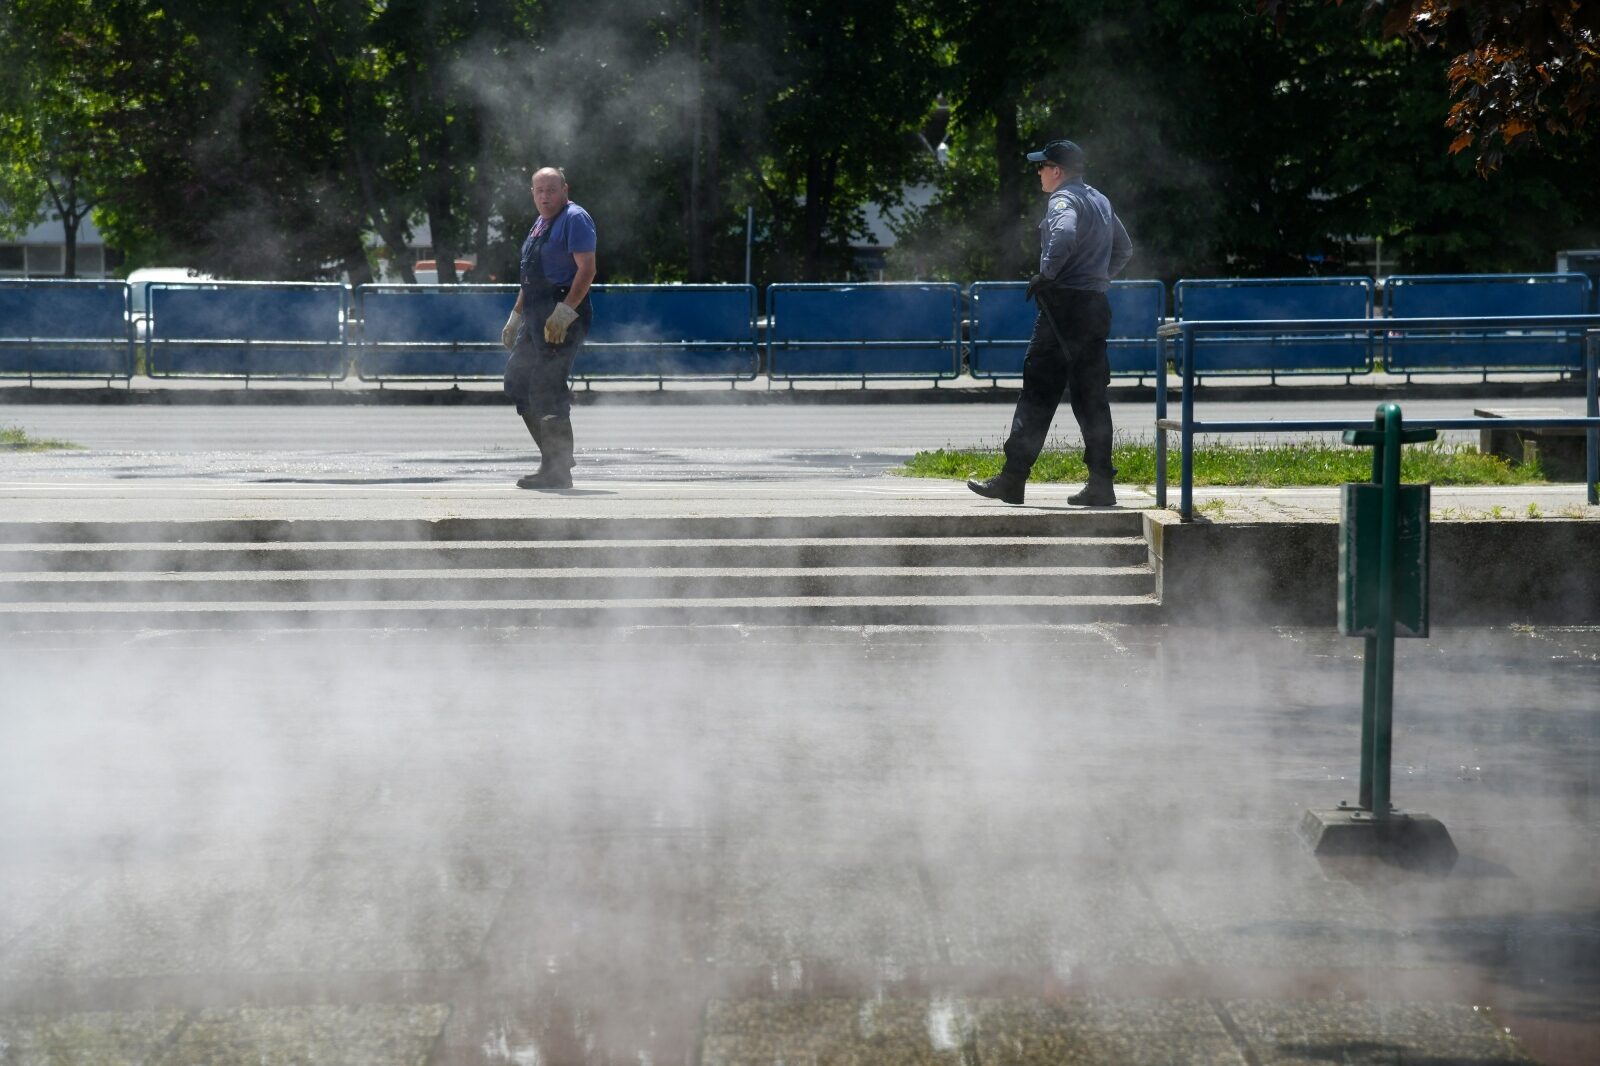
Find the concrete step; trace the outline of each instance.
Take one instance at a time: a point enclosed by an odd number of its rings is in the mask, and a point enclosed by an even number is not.
[[[0,522],[0,629],[309,627],[782,624],[914,625],[1154,620],[1160,607],[1139,514],[1131,512],[989,511],[957,515],[843,515],[395,520],[274,520],[29,524]]]
[[[547,600],[633,598],[829,597],[1142,595],[1153,591],[1153,575],[1148,567],[802,567],[736,567],[407,570],[345,570],[263,573],[256,572],[11,574],[0,578],[0,603],[212,602],[217,601],[346,601]]]
[[[1126,596],[1050,596],[776,597],[416,602],[348,601],[327,603],[231,602],[13,604],[0,610],[0,625],[21,630],[149,629],[158,630],[254,628],[423,628],[680,625],[913,625],[1058,624],[1093,622],[1151,623],[1159,620],[1160,603],[1153,595]]]
[[[254,519],[133,522],[0,522],[0,544],[220,544],[397,542],[667,540],[689,539],[1034,537],[1045,536],[1110,537],[1142,536],[1141,516],[1137,511],[984,510],[961,514],[688,516],[662,518],[533,516],[513,518],[460,517],[435,520]]]
[[[518,569],[587,567],[938,566],[1135,566],[1145,563],[1148,550],[1142,537],[1083,536],[997,537],[710,538],[667,540],[448,541],[440,542],[369,541],[354,543],[279,542],[250,545],[210,543],[0,544],[0,575],[25,573],[299,571],[322,571],[390,568],[399,570]]]

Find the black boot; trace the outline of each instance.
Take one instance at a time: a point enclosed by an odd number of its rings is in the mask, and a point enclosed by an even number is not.
[[[1000,473],[984,481],[969,479],[966,484],[970,490],[983,497],[997,499],[1009,504],[1020,504],[1024,502],[1026,475],[1018,475],[1003,469]]]
[[[553,416],[540,419],[541,450],[545,460],[538,475],[518,480],[518,487],[543,490],[570,489],[573,485],[571,470],[575,464],[573,436],[570,418]]]
[[[1083,490],[1069,497],[1067,502],[1073,505],[1095,507],[1109,507],[1117,505],[1112,479],[1106,476],[1097,476],[1091,475]]]
[[[519,488],[529,488],[536,487],[546,475],[550,465],[540,419],[531,413],[526,413],[521,416],[540,454],[540,466],[536,472],[518,479],[517,484]]]

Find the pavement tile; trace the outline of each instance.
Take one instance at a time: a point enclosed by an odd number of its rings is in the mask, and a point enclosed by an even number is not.
[[[1044,968],[1065,980],[1086,968],[1133,965],[1172,966],[1181,961],[1162,928],[1155,910],[1136,892],[1127,891],[1104,862],[1065,863],[1053,860],[1017,866],[1015,858],[980,869],[966,868],[957,871],[944,864],[935,866],[931,874],[940,904],[940,916],[952,965],[991,968]]]
[[[698,831],[641,831],[568,837],[531,847],[524,873],[506,895],[487,953],[488,962],[525,980],[572,982],[574,993],[585,980],[603,986],[619,972],[644,982],[659,974],[670,980],[678,969],[705,956],[717,841]]]
[[[1513,972],[1538,970],[1543,976],[1592,984],[1600,982],[1600,911],[1580,898],[1555,899],[1556,892],[1582,893],[1581,885],[1600,883],[1592,872],[1585,880],[1558,886],[1541,886],[1521,877],[1452,878],[1441,883],[1432,893],[1417,890],[1365,888],[1367,894],[1377,905],[1391,908],[1405,928],[1404,950],[1415,965],[1445,967],[1467,965],[1507,967]],[[1600,1018],[1599,998],[1590,1016]]]
[[[706,1011],[703,1066],[769,1066],[774,1063],[802,1063],[812,1066],[983,1064],[989,1066],[1241,1066],[1245,1061],[1211,1010],[1203,1001],[1075,1001],[1059,1005],[1036,1001],[931,997],[924,999],[767,999],[711,1002]]]
[[[0,953],[15,938],[21,935],[36,921],[50,911],[62,906],[69,893],[82,884],[83,876],[55,863],[36,863],[0,860]]]
[[[912,863],[890,861],[825,864],[783,862],[775,857],[770,865],[736,865],[718,878],[711,956],[718,965],[769,965],[783,968],[792,963],[820,963],[867,970],[890,982],[905,977],[908,971],[937,963],[933,920]]]
[[[706,1008],[702,1066],[771,1066],[776,1063],[816,1066],[958,1066],[972,1060],[963,1053],[972,1040],[972,1015],[964,1002],[947,1000],[819,999],[784,999],[713,1001]]]
[[[1285,967],[1397,967],[1404,963],[1404,925],[1376,908],[1353,886],[1316,877],[1290,875],[1278,878],[1165,878],[1152,885],[1153,896],[1184,949],[1200,966]]]
[[[1364,1003],[1319,1000],[1298,1002],[1236,1001],[1226,1005],[1254,1054],[1263,1064],[1344,1063],[1377,1065],[1451,1063],[1466,1066],[1527,1066],[1535,1061],[1501,1028],[1496,1026],[1489,1011],[1460,1004],[1401,1003]]]
[[[184,1012],[176,1010],[127,1012],[108,1011],[65,1014],[39,1014],[0,1015],[0,1061],[7,1066],[75,1066],[82,1063],[97,1066],[144,1066],[184,1019]]]
[[[509,865],[481,856],[421,857],[396,850],[377,854],[346,855],[313,871],[281,906],[247,962],[250,969],[265,972],[394,971],[451,971],[467,967],[480,956],[485,935],[514,874]]]
[[[1245,1060],[1207,1003],[1197,1000],[1115,999],[1090,999],[1057,1004],[1023,1000],[985,1002],[980,1007],[977,1044],[978,1061],[989,1066],[1242,1066]]]
[[[203,855],[132,863],[100,878],[44,915],[0,959],[0,978],[112,978],[228,972],[249,955],[251,939],[275,922],[275,900],[293,880],[292,866],[255,854],[216,852]]]
[[[309,1006],[265,1009],[255,1008],[201,1012],[168,1052],[150,1066],[335,1066],[367,1064],[390,1066],[425,1066],[450,1009],[445,1005],[371,1006]]]
[[[484,991],[457,1001],[441,1042],[443,1062],[522,1064],[533,1062],[681,1062],[694,1044],[706,995],[696,978],[704,962],[717,839],[702,831],[619,825],[608,830],[556,833],[547,827],[529,837],[519,855],[520,873],[506,893],[484,945]]]

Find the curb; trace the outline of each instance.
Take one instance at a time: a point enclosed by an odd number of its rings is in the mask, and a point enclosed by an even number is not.
[[[165,406],[501,406],[510,402],[500,390],[448,388],[351,389],[213,388],[97,388],[28,385],[0,387],[0,405]],[[798,388],[702,390],[698,389],[573,390],[572,399],[576,406],[870,405],[919,404],[1016,404],[1021,388],[996,386],[947,388]],[[1583,397],[1583,383],[1577,379],[1556,381],[1369,384],[1198,385],[1196,395],[1210,402],[1331,401],[1433,399],[1533,399]],[[1155,389],[1147,385],[1113,385],[1108,392],[1111,403],[1154,404]],[[1169,403],[1177,404],[1180,390],[1169,387]]]

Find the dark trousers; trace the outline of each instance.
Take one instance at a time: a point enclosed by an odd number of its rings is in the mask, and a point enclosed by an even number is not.
[[[1083,290],[1056,289],[1040,291],[1041,308],[1025,355],[1022,392],[1004,448],[1006,473],[1026,476],[1040,455],[1064,391],[1068,397],[1085,442],[1085,458],[1091,477],[1110,480],[1115,472],[1111,463],[1112,423],[1107,396],[1110,375],[1106,344],[1112,315],[1105,293]]]
[[[525,301],[524,322],[506,366],[504,377],[504,390],[513,400],[519,415],[541,418],[554,417],[570,417],[571,401],[569,378],[577,355],[592,322],[592,308],[587,298],[578,307],[579,317],[569,328],[564,343],[552,346],[544,340],[543,329],[556,301],[553,295],[549,300]]]

